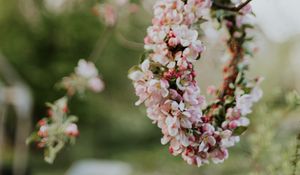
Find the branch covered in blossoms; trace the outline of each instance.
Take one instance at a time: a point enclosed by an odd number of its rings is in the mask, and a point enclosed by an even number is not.
[[[251,13],[251,7],[247,2],[239,12],[227,12],[225,8],[212,7],[212,0],[158,0],[154,6],[154,16],[152,24],[147,30],[147,35],[144,40],[146,52],[139,65],[133,67],[129,72],[129,77],[133,82],[136,94],[139,98],[135,105],[145,104],[148,117],[161,129],[163,136],[161,140],[162,144],[170,143],[169,150],[172,155],[180,155],[189,164],[200,166],[209,162],[220,163],[228,158],[228,148],[233,146],[240,140],[239,136],[246,130],[250,122],[246,115],[250,114],[253,103],[257,102],[262,96],[262,91],[258,86],[263,79],[259,78],[248,80],[245,76],[245,72],[249,66],[246,57],[250,52],[245,42],[251,40],[247,34],[246,30],[252,27],[248,22],[247,18]],[[207,91],[216,96],[214,100],[208,104],[202,95],[195,78],[194,62],[199,59],[205,47],[199,39],[198,31],[194,29],[200,23],[209,18],[210,13],[212,20],[216,19],[228,31],[229,37],[227,41],[228,51],[231,55],[231,58],[224,68],[224,81],[222,87],[218,89],[211,87]],[[229,7],[237,5],[229,0],[225,5]]]
[[[97,69],[93,63],[82,59],[78,61],[78,65],[75,69],[75,73],[72,73],[69,77],[64,77],[60,84],[60,86],[66,90],[67,95],[59,99],[52,104],[47,102],[48,110],[48,116],[40,120],[37,125],[37,131],[33,132],[27,140],[28,144],[33,142],[36,143],[39,148],[43,148],[45,156],[45,161],[49,163],[53,163],[59,151],[68,143],[74,143],[77,136],[79,136],[79,131],[76,123],[78,119],[77,116],[69,115],[68,102],[71,97],[76,94],[83,94],[86,90],[90,90],[94,92],[101,92],[104,88],[104,84],[100,77]]]

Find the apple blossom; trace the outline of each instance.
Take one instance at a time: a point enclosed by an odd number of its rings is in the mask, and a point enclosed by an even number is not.
[[[154,6],[154,16],[152,20],[152,26],[148,27],[147,31],[147,35],[144,39],[146,53],[143,58],[140,65],[134,66],[129,72],[128,76],[133,82],[136,94],[139,98],[135,105],[145,104],[147,111],[147,115],[161,130],[162,134],[161,143],[165,145],[169,143],[169,152],[175,156],[180,155],[189,164],[201,166],[210,162],[221,163],[229,157],[228,148],[233,146],[240,140],[239,136],[243,133],[250,123],[246,115],[251,113],[253,104],[259,100],[262,96],[262,92],[258,85],[258,81],[251,82],[244,76],[248,66],[245,62],[246,48],[243,48],[246,41],[245,36],[247,36],[246,30],[249,22],[246,18],[251,17],[251,8],[248,4],[238,12],[231,12],[223,16],[218,16],[217,10],[225,10],[215,5],[213,1],[209,0],[158,0]],[[196,76],[193,63],[199,59],[205,48],[199,37],[198,31],[194,29],[195,25],[201,23],[203,19],[207,18],[208,13],[212,11],[212,16],[210,20],[218,19],[229,32],[229,37],[227,43],[232,60],[224,67],[224,83],[218,91],[213,85],[208,88],[208,94],[217,96],[212,103],[207,103],[205,97],[201,95],[201,91],[195,78]],[[238,2],[233,2],[228,5],[235,6]],[[242,43],[239,45],[234,45],[237,43]]]

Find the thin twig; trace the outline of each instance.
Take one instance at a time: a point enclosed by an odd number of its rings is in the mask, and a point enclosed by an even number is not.
[[[241,5],[235,6],[230,6],[218,3],[219,2],[213,1],[213,5],[212,6],[218,9],[221,9],[231,11],[237,12],[244,8],[247,4],[248,4],[253,0],[249,0],[245,1],[246,2],[239,4]]]
[[[4,142],[5,140],[5,128],[4,128],[6,120],[6,105],[2,103],[1,105],[0,103],[0,155],[3,155],[5,146]],[[0,175],[2,171],[3,159],[4,156],[0,156]]]
[[[129,40],[120,32],[117,32],[116,37],[117,40],[125,47],[136,50],[142,50],[140,49],[144,48],[144,44],[142,43],[137,42]]]
[[[300,132],[297,137],[297,142],[295,154],[295,158],[292,163],[293,163],[293,171],[292,175],[296,175],[297,171],[297,165],[300,159]]]
[[[99,57],[102,53],[106,46],[114,30],[113,28],[107,27],[106,27],[101,35],[97,41],[95,46],[93,50],[90,55],[89,60],[94,61],[96,63]]]

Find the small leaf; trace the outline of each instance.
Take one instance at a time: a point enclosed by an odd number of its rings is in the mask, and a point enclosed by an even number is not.
[[[69,116],[68,117],[67,122],[73,123],[78,121],[78,117],[73,115]]]
[[[239,127],[238,127],[234,130],[232,135],[234,136],[238,136],[243,134],[248,128],[249,127],[241,126]]]
[[[33,132],[26,140],[26,144],[29,145],[31,143],[40,139],[38,135],[37,136],[37,132]]]
[[[232,104],[234,102],[235,98],[231,96],[228,96],[227,98],[226,96],[225,103],[226,106]]]
[[[137,65],[136,65],[132,67],[128,70],[128,74],[129,74],[136,71],[141,71],[141,68]]]

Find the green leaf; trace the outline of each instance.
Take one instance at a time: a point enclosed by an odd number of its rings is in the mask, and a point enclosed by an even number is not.
[[[227,96],[225,100],[225,104],[226,106],[232,104],[235,100],[235,98],[231,96]]]
[[[141,55],[140,60],[140,64],[144,62],[145,58],[146,60],[149,54],[149,52],[145,52]]]
[[[78,121],[78,117],[76,116],[72,115],[68,117],[67,122],[73,123]]]
[[[245,29],[250,28],[248,29],[253,29],[255,27],[252,25],[248,24],[244,24],[242,27]]]
[[[239,72],[235,82],[236,85],[238,85],[242,83],[244,79],[243,74],[243,72]]]
[[[38,135],[37,136],[37,132],[33,132],[26,140],[26,144],[29,145],[31,143],[40,139]]]
[[[249,127],[241,126],[239,127],[237,127],[233,132],[233,136],[238,136],[243,134],[248,128]]]

